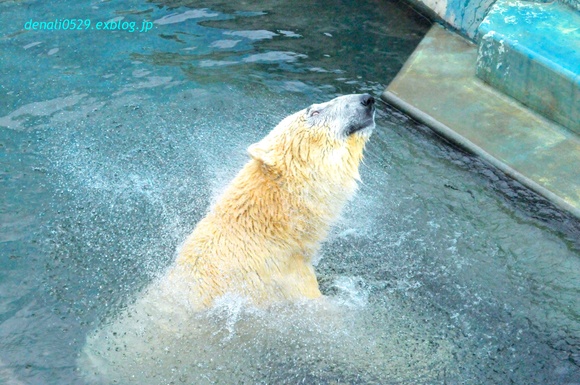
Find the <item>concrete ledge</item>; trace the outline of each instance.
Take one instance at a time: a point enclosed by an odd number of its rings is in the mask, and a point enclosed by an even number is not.
[[[497,0],[479,27],[478,33],[480,44],[476,70],[477,76],[489,84],[526,105],[539,113],[580,134],[580,14],[564,4],[554,3],[549,4],[532,2],[507,0]]]
[[[523,184],[543,195],[561,208],[580,218],[580,138],[568,130],[531,111],[521,104],[488,86],[475,76],[475,65],[477,58],[477,46],[436,25],[428,33],[399,74],[383,93],[382,98],[416,119],[428,125],[442,135],[483,158]]]

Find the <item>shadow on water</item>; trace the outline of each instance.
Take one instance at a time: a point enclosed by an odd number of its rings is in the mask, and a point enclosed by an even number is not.
[[[385,1],[291,2],[151,2],[137,1],[64,4],[29,0],[0,2],[0,44],[4,60],[1,65],[0,144],[1,165],[0,383],[86,383],[76,364],[87,340],[129,312],[143,291],[173,259],[177,247],[246,159],[245,149],[291,112],[346,92],[379,93],[395,75],[430,25],[401,3]],[[192,315],[197,323],[181,322],[172,308],[154,310],[175,315],[180,338],[150,330],[149,336],[166,344],[170,355],[153,342],[146,366],[138,359],[116,362],[161,382],[230,383],[463,383],[569,384],[580,382],[580,226],[575,220],[473,156],[463,153],[400,113],[382,105],[361,171],[363,184],[322,249],[317,271],[322,290],[339,309],[328,313],[308,304],[264,312],[241,307],[235,300],[218,305],[210,314]],[[91,18],[93,23],[122,17],[128,21],[157,20],[154,30],[141,34],[122,31],[25,31],[25,21],[68,17]],[[146,317],[136,324],[147,330],[159,320]],[[108,348],[122,349],[110,338]]]

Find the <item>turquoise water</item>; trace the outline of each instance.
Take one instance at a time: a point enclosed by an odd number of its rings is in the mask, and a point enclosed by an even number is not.
[[[88,335],[108,324],[172,261],[177,247],[247,157],[244,151],[289,113],[340,94],[367,92],[378,96],[405,61],[430,25],[403,4],[388,1],[298,2],[156,2],[134,1],[68,2],[0,1],[0,149],[2,181],[0,207],[0,384],[90,384],[79,359]],[[323,292],[346,309],[344,319],[326,323],[307,309],[291,308],[275,314],[253,314],[225,304],[204,320],[209,335],[163,340],[180,359],[156,358],[155,363],[120,362],[130,372],[156,374],[150,383],[239,383],[460,384],[465,383],[580,384],[580,224],[470,155],[460,152],[402,114],[380,105],[376,125],[361,172],[363,184],[322,249],[317,271]],[[154,22],[150,31],[96,30],[98,22],[111,24]],[[50,20],[80,19],[87,30],[47,30]],[[32,30],[32,22],[48,22],[44,30]]]

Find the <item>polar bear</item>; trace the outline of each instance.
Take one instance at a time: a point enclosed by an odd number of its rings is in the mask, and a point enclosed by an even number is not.
[[[80,370],[90,383],[161,383],[169,378],[196,378],[192,383],[214,383],[218,380],[199,380],[232,365],[231,374],[243,369],[250,378],[256,374],[255,357],[262,352],[248,353],[255,348],[244,344],[263,344],[272,350],[275,344],[285,343],[286,330],[300,329],[298,336],[292,334],[291,341],[308,336],[302,330],[311,330],[316,323],[320,324],[320,338],[325,341],[344,341],[331,334],[339,327],[332,322],[341,318],[324,311],[325,301],[309,301],[321,297],[312,261],[333,222],[356,191],[364,148],[375,126],[375,99],[367,94],[339,96],[327,103],[315,104],[284,119],[263,139],[249,147],[250,159],[182,245],[174,264],[113,319],[108,321],[90,335],[79,357]],[[308,343],[315,351],[329,347],[317,337]],[[277,309],[268,315],[252,312],[267,308]],[[352,353],[337,345],[335,355]],[[222,383],[236,383],[240,379],[234,376],[229,382],[221,379]],[[227,301],[232,295],[241,300]],[[358,344],[344,342],[349,348]]]
[[[356,190],[364,147],[374,127],[375,99],[367,94],[341,96],[323,104],[315,104],[284,119],[261,141],[249,147],[250,160],[234,179],[205,218],[201,220],[182,246],[174,266],[169,273],[168,279],[186,282],[189,287],[191,305],[200,308],[210,306],[215,299],[227,293],[235,293],[258,305],[303,298],[316,298],[321,296],[312,264],[312,260],[333,221],[338,217],[344,205]]]

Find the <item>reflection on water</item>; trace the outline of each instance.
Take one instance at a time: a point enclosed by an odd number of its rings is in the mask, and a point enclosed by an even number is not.
[[[291,112],[347,92],[380,93],[424,34],[429,25],[405,6],[390,1],[329,1],[181,2],[120,1],[63,3],[26,0],[0,2],[0,47],[4,55],[0,75],[0,152],[1,162],[0,239],[2,251],[0,278],[0,383],[87,383],[76,364],[87,340],[118,353],[115,339],[94,339],[103,328],[130,313],[142,290],[171,263],[176,249],[246,159],[245,149]],[[477,383],[560,384],[580,382],[580,225],[541,199],[470,156],[457,151],[399,113],[383,106],[361,170],[363,184],[322,249],[316,272],[330,305],[298,304],[283,309],[254,310],[228,298],[208,314],[194,314],[156,307],[152,314],[174,314],[168,323],[178,334],[150,332],[160,319],[150,314],[125,328],[140,326],[155,343],[129,349],[134,353],[149,349],[150,353],[115,362],[131,376],[156,376],[152,383],[183,381],[193,383],[375,383]],[[122,17],[127,21],[153,20],[155,29],[143,34],[118,31],[25,31],[25,21],[67,17],[90,18],[94,23]]]

